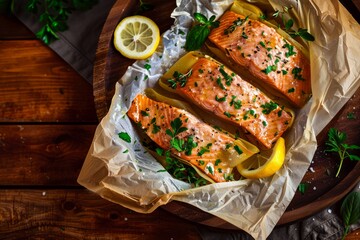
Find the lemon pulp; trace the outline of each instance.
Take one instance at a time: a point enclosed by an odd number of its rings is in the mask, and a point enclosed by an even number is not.
[[[244,161],[237,165],[237,169],[242,176],[250,179],[263,178],[271,176],[277,172],[282,166],[284,162],[285,156],[285,141],[281,136],[277,141],[272,149],[267,153],[271,153],[270,157],[265,157],[259,154],[255,155],[252,157]]]
[[[160,32],[158,27],[155,22],[148,18],[143,16],[136,15],[124,18],[117,26],[114,32],[114,45],[117,50],[124,56],[131,59],[145,59],[151,56],[155,51],[160,41]]]

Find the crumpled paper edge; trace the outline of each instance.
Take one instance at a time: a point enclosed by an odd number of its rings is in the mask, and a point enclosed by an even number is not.
[[[359,26],[337,1],[308,1],[293,2],[298,7],[301,17],[301,26],[306,26],[318,41],[310,44],[312,75],[313,99],[298,113],[294,126],[288,134],[287,143],[289,147],[284,167],[271,178],[257,181],[248,180],[226,183],[214,184],[194,189],[164,173],[148,176],[148,170],[154,170],[161,166],[148,158],[141,156],[134,151],[130,154],[124,154],[129,149],[145,151],[141,144],[133,146],[125,144],[118,139],[117,134],[122,129],[132,128],[129,120],[125,120],[122,126],[117,126],[119,120],[123,118],[132,98],[144,88],[157,80],[184,52],[179,45],[175,48],[166,48],[167,44],[175,39],[170,35],[167,39],[165,33],[164,46],[147,62],[152,63],[164,62],[160,69],[154,68],[147,72],[143,67],[146,62],[140,61],[131,66],[118,85],[109,112],[97,128],[94,139],[78,179],[79,183],[107,199],[139,212],[151,212],[161,205],[171,200],[186,202],[227,221],[251,234],[256,239],[264,239],[269,235],[290,202],[302,178],[310,164],[316,148],[316,136],[336,114],[358,88],[360,83],[359,64],[355,60],[360,53],[353,42],[360,43]],[[178,7],[171,15],[176,18],[174,25],[181,23],[180,29],[186,32],[191,23],[191,15],[188,11],[204,11],[204,6],[198,5],[198,1],[177,0]],[[222,7],[231,1],[211,1],[212,4]],[[339,31],[339,38],[329,37],[331,31]],[[205,8],[214,7],[208,2],[202,0],[199,4],[205,4]],[[124,91],[132,93],[127,100],[123,96]],[[332,26],[340,21],[344,22],[334,30]],[[283,1],[277,5],[271,1],[274,6],[287,5]],[[179,29],[174,27],[166,33]],[[337,57],[332,59],[324,54]],[[141,169],[149,164],[149,169]],[[135,76],[142,78],[134,81]],[[337,52],[332,53],[337,45]],[[177,11],[181,7],[186,10]],[[321,22],[312,26],[313,22]],[[138,157],[142,158],[139,165]],[[131,137],[136,138],[134,132]],[[339,52],[344,54],[339,57]]]

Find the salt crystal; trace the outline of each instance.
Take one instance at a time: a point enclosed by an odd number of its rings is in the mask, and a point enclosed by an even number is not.
[[[310,166],[310,171],[314,173],[315,171],[312,166],[311,168]]]
[[[42,192],[42,196],[45,196],[46,194],[46,192]]]
[[[332,210],[330,209],[326,210],[329,212],[327,213],[332,213]]]
[[[127,221],[129,219],[125,217],[124,220],[125,221]]]
[[[314,190],[318,189],[314,186],[313,189]]]

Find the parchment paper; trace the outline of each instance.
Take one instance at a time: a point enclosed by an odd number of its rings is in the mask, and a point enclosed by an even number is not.
[[[163,36],[163,40],[156,53],[147,60],[139,61],[130,66],[117,85],[110,109],[98,126],[92,143],[78,179],[80,184],[111,201],[141,213],[149,213],[171,200],[185,202],[225,220],[244,230],[256,239],[265,239],[271,232],[293,197],[299,183],[309,167],[317,146],[316,136],[329,122],[354,93],[360,84],[360,27],[338,1],[306,0],[260,1],[271,5],[275,9],[282,10],[282,6],[293,6],[299,17],[299,26],[306,28],[315,36],[316,41],[309,44],[313,98],[297,114],[295,123],[286,135],[287,151],[284,165],[273,177],[257,180],[245,180],[213,184],[197,188],[193,188],[188,184],[172,178],[167,172],[157,172],[163,168],[146,150],[141,144],[141,140],[137,135],[126,113],[133,98],[147,87],[153,86],[162,74],[185,53],[184,47],[186,33],[191,25],[193,12],[201,12],[209,17],[214,14],[219,17],[233,1],[205,0],[177,0],[177,8],[171,13],[176,22]],[[131,144],[118,138],[118,132],[127,132],[131,137]],[[151,68],[147,71],[143,64],[150,64]]]

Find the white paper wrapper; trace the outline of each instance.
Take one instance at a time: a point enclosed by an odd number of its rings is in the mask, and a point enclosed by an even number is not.
[[[308,29],[317,39],[309,45],[310,55],[313,98],[297,114],[295,123],[286,136],[287,152],[284,166],[273,177],[257,180],[245,180],[207,185],[199,188],[193,188],[188,184],[172,178],[167,172],[157,172],[163,168],[143,147],[126,114],[132,99],[146,88],[153,86],[162,74],[184,54],[185,35],[178,32],[187,32],[193,21],[192,17],[194,12],[200,12],[209,17],[213,15],[220,16],[230,5],[233,1],[205,0],[177,0],[177,7],[171,15],[175,20],[174,26],[163,35],[163,42],[154,55],[145,61],[139,61],[129,68],[117,85],[110,109],[97,128],[93,141],[78,179],[80,184],[109,200],[138,212],[149,213],[171,200],[185,202],[225,220],[246,231],[256,239],[265,239],[269,235],[295,194],[297,187],[310,164],[316,149],[316,136],[330,121],[353,94],[360,85],[360,27],[338,1],[306,0],[260,1],[271,4],[274,9],[282,9],[282,6],[293,6],[298,14],[300,27]],[[127,132],[131,137],[131,143],[127,143],[118,137],[119,132]],[[151,68],[147,71],[143,64],[150,64]]]

